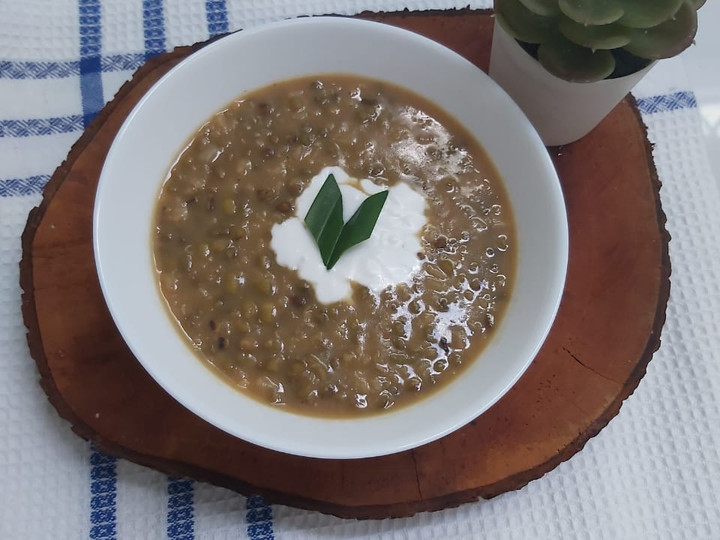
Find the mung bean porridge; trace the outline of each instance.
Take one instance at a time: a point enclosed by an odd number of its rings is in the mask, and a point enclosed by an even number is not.
[[[463,126],[439,107],[410,91],[385,82],[348,75],[327,75],[289,80],[240,96],[203,125],[188,143],[170,169],[157,205],[153,249],[160,290],[185,339],[203,361],[241,391],[268,404],[309,415],[357,417],[407,405],[448,383],[479,356],[501,318],[510,296],[516,260],[512,211],[500,177],[484,150]],[[409,188],[421,204],[422,222],[403,232],[415,241],[408,273],[386,284],[349,278],[346,295],[329,300],[324,288],[335,269],[306,280],[276,245],[279,226],[305,217],[297,213],[304,194],[325,178],[328,168],[373,189]],[[396,220],[389,230],[401,234]]]

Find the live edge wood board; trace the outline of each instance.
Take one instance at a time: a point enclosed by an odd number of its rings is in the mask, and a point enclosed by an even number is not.
[[[181,60],[204,45],[198,44],[155,57],[142,67],[90,125],[46,187],[42,204],[31,212],[23,238],[21,277],[23,311],[30,349],[49,400],[74,431],[106,452],[171,474],[188,476],[249,494],[260,493],[270,501],[347,517],[368,518],[396,517],[445,508],[519,489],[574,455],[617,414],[624,400],[636,389],[659,342],[669,290],[668,236],[659,200],[659,187],[644,126],[631,97],[624,101],[590,134],[572,145],[549,149],[560,176],[567,207],[570,233],[570,257],[567,281],[560,310],[545,345],[522,379],[497,404],[466,427],[432,444],[391,456],[350,461],[301,458],[269,451],[232,437],[207,424],[174,401],[148,375],[126,347],[106,308],[95,271],[92,248],[92,214],[95,189],[104,158],[122,121],[151,85]],[[441,42],[487,71],[493,21],[489,12],[462,10],[443,12],[364,14],[359,16],[407,28]]]

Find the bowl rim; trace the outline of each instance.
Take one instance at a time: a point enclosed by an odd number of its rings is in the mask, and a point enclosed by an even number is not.
[[[269,449],[301,456],[334,459],[367,458],[404,451],[436,440],[466,424],[495,404],[517,381],[529,366],[545,340],[559,307],[566,274],[568,255],[568,232],[562,191],[550,158],[535,131],[520,110],[490,78],[467,60],[440,44],[412,32],[381,23],[331,16],[286,20],[227,35],[194,52],[171,69],[148,90],[132,110],[115,137],[100,175],[93,214],[93,246],[97,271],[105,301],[117,327],[135,357],[161,387],[185,407],[211,424],[234,436]],[[530,342],[522,346],[524,357],[511,374],[505,376],[494,391],[492,398],[453,416],[450,422],[432,413],[429,403],[448,393],[470,368],[440,389],[415,403],[393,411],[356,419],[317,418],[275,409],[244,396],[204,365],[183,342],[193,360],[224,386],[240,397],[237,401],[248,418],[256,414],[271,416],[273,427],[278,413],[315,437],[335,437],[332,441],[316,442],[257,432],[262,426],[256,422],[249,428],[220,417],[180,386],[177,378],[171,378],[155,358],[147,356],[147,347],[138,336],[138,323],[128,318],[126,299],[120,299],[117,272],[108,258],[108,209],[112,207],[107,198],[118,194],[113,174],[123,156],[122,146],[146,111],[179,75],[188,72],[220,52],[277,32],[331,30],[354,35],[357,31],[379,39],[386,39],[454,63],[452,68],[465,70],[470,79],[481,81],[485,98],[489,97],[508,114],[523,147],[532,148],[531,161],[539,177],[548,184],[547,201],[555,244],[552,251],[554,264],[550,281],[544,284],[546,301],[538,320],[524,314],[525,321],[532,329]],[[387,435],[366,445],[350,447],[342,438],[352,438],[355,430]],[[516,301],[514,292],[504,317],[497,329],[498,334],[505,332],[504,323]],[[498,338],[496,334],[481,354],[486,357],[489,349],[497,348]],[[425,414],[426,425],[418,425],[418,414]],[[472,134],[477,136],[458,115],[454,115]],[[414,427],[409,433],[400,428],[409,424]],[[157,286],[155,304],[162,299]],[[170,153],[175,157],[181,148],[177,147]],[[294,429],[288,422],[280,422],[288,429]],[[183,364],[188,373],[198,373]],[[172,158],[166,162],[166,170],[170,167]],[[493,155],[483,143],[491,160]],[[158,191],[164,179],[158,179]],[[521,264],[520,249],[517,265]],[[346,429],[349,422],[355,428]],[[175,329],[179,341],[181,334]],[[437,105],[447,110],[443,103]]]

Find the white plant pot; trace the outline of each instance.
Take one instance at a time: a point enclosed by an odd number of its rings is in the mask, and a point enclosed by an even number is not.
[[[654,62],[642,70],[624,77],[589,83],[572,83],[559,78],[546,71],[539,62],[524,50],[495,20],[489,74],[512,98],[520,107],[537,130],[543,142],[547,146],[567,144],[581,138],[588,133],[613,109],[653,66]]]

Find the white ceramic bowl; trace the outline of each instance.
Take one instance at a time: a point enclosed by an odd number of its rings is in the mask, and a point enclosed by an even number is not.
[[[564,285],[568,245],[566,216],[561,189],[549,156],[531,125],[507,95],[480,70],[455,53],[424,37],[383,24],[328,17],[293,20],[236,33],[210,44],[175,67],[152,88],[130,114],[112,145],[101,174],[94,213],[94,248],[100,282],[115,323],[137,359],[167,392],[197,415],[230,434],[273,450],[320,458],[359,458],[398,452],[430,442],[466,424],[494,404],[523,374],[542,344],[554,318]],[[414,405],[367,418],[335,420],[301,416],[268,406],[243,395],[205,367],[183,341],[164,306],[156,282],[150,244],[154,207],[169,166],[191,135],[215,112],[240,94],[279,80],[319,73],[350,73],[386,80],[411,89],[438,104],[455,117],[482,143],[504,178],[516,219],[518,264],[512,298],[495,335],[479,359],[450,384]]]

